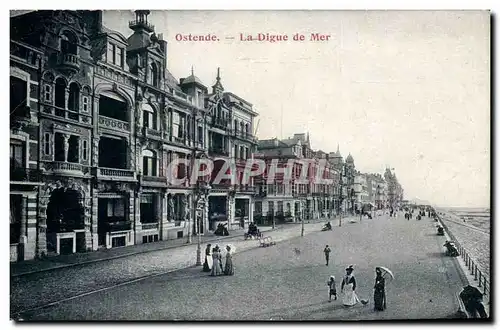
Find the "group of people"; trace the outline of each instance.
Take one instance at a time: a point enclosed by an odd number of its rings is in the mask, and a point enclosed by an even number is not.
[[[227,245],[226,247],[225,264],[223,267],[222,258],[222,251],[217,244],[213,249],[210,244],[208,244],[206,248],[205,263],[204,261],[203,270],[205,272],[211,272],[210,276],[230,275],[234,275],[234,268],[232,259],[232,255],[231,246]]]
[[[341,284],[342,304],[347,307],[351,307],[359,303],[364,305],[368,304],[368,300],[359,299],[356,293],[356,280],[353,274],[354,267],[351,265],[346,268],[346,274],[343,279]],[[384,271],[379,267],[375,268],[376,275],[374,289],[374,310],[378,311],[382,311],[386,309],[385,279],[382,273]],[[333,296],[335,301],[337,298],[337,294],[335,276],[331,275],[327,283],[329,290],[329,302],[331,302]]]

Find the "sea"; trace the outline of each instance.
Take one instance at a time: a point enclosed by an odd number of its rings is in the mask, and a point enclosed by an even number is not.
[[[490,275],[491,238],[490,232],[491,224],[491,216],[489,208],[460,208],[450,208],[436,209],[443,212],[447,215],[442,219],[456,239],[468,252],[472,260],[478,265],[478,269],[483,273],[488,276]]]

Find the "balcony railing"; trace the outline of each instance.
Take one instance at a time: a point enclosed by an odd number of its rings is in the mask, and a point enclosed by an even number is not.
[[[191,104],[193,103],[193,99],[192,96],[186,94],[178,91],[174,89],[173,91],[173,95]]]
[[[130,124],[127,122],[112,118],[100,115],[99,118],[99,125],[103,126],[110,129],[126,132],[130,132]]]
[[[257,191],[255,186],[245,185],[240,185],[236,186],[236,192],[251,193],[256,193],[256,191]]]
[[[135,173],[133,170],[121,169],[109,168],[105,168],[99,167],[98,169],[97,176],[113,177],[127,179],[135,179]]]
[[[151,24],[147,22],[143,21],[132,20],[134,21],[129,21],[129,28],[133,29],[136,27],[144,27],[149,32],[153,32],[155,27]]]
[[[130,230],[131,228],[131,222],[129,221],[119,221],[115,222],[109,222],[104,224],[105,231],[108,232],[113,232]]]
[[[163,136],[161,131],[154,129],[146,127],[145,126],[144,131],[147,137],[148,136],[161,139]]]
[[[60,54],[58,58],[58,65],[64,69],[66,69],[74,72],[78,72],[80,68],[80,58],[78,55],[74,54]]]
[[[158,222],[154,222],[156,223],[142,223],[142,230],[149,230],[158,229],[159,227],[159,226]]]
[[[15,167],[11,167],[10,170],[10,181],[21,182],[33,182],[33,183],[42,181],[41,180],[41,171],[37,169],[32,169]]]
[[[138,177],[140,185],[146,186],[159,187],[167,187],[168,182],[166,177],[158,176],[154,176],[138,175]]]
[[[249,133],[247,133],[243,131],[239,131],[233,130],[232,133],[233,136],[247,141],[253,142],[257,141],[256,140],[255,136]]]
[[[67,162],[57,161],[53,161],[55,162],[46,162],[45,168],[52,171],[57,172],[83,172],[85,166],[82,165],[77,163]]]
[[[212,127],[215,127],[223,130],[227,130],[228,128],[229,121],[221,118],[212,118]]]
[[[229,155],[229,151],[227,151],[221,148],[210,148],[209,151],[210,154],[215,155],[219,155],[228,157]]]

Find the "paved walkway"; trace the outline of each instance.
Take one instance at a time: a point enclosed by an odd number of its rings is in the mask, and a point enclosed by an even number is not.
[[[191,267],[195,250],[190,247],[177,248],[174,256],[155,252],[100,263],[36,274],[29,281],[11,284],[11,304],[18,310],[42,305],[73,296],[77,293],[124,282],[125,278],[138,277],[142,273],[147,278],[57,303],[48,307],[23,313],[22,317],[27,320],[262,320],[359,320],[394,319],[432,319],[453,317],[457,309],[455,294],[462,286],[453,258],[443,256],[442,237],[435,235],[435,225],[430,219],[406,221],[403,216],[395,218],[384,216],[371,219],[345,219],[341,227],[334,227],[333,231],[320,232],[321,224],[306,224],[306,237],[300,237],[300,224],[271,233],[279,243],[274,247],[256,248],[255,241],[234,240],[237,251],[234,257],[236,276],[215,278],[201,272],[199,267]],[[339,291],[344,267],[354,263],[359,297],[370,300],[369,305],[344,308],[339,300],[328,304],[326,281],[331,274],[337,277]],[[380,264],[394,271],[395,279],[387,283],[388,310],[382,312],[373,312],[373,292],[374,268]],[[332,247],[331,266],[325,266],[322,250],[326,243]],[[30,275],[16,278],[26,280]],[[297,248],[301,253],[294,253]]]
[[[257,248],[258,242],[233,238],[220,243],[231,243],[236,247],[235,262],[237,274],[232,277],[213,278],[201,272],[199,267],[193,267],[197,247],[191,246],[140,254],[124,258],[11,278],[11,312],[27,311],[21,315],[26,320],[147,320],[240,319],[251,320],[290,319],[381,319],[445,318],[452,316],[457,309],[454,293],[462,286],[452,258],[444,257],[441,238],[435,235],[434,223],[430,221],[406,221],[403,216],[396,218],[381,216],[371,220],[355,218],[343,219],[340,229],[337,222],[333,222],[333,231],[321,232],[321,223],[305,224],[306,237],[300,237],[301,225],[291,225],[271,233],[278,246],[267,248]],[[358,295],[371,299],[374,267],[381,264],[392,269],[397,278],[387,286],[389,309],[382,313],[373,313],[370,306],[345,310],[338,302],[327,304],[325,279],[332,273],[339,281],[347,264],[354,264],[359,285]],[[332,246],[332,263],[329,268],[324,265],[322,249],[326,243]],[[28,310],[56,302],[50,307],[30,311]],[[295,248],[302,250],[300,256],[294,253]],[[116,287],[96,292],[112,286]]]
[[[78,295],[84,293],[116,285],[139,278],[194,266],[196,261],[197,244],[185,245],[163,249],[152,249],[148,251],[137,252],[133,254],[116,256],[100,263],[93,259],[79,264],[74,262],[68,267],[55,267],[25,274],[21,276],[11,276],[11,312],[14,313]],[[289,224],[276,227],[274,231],[270,228],[261,227],[265,236],[270,236],[277,242],[300,236],[301,230],[301,224]],[[244,240],[242,230],[241,235],[235,235],[227,237],[213,237],[210,241],[212,245],[219,244],[222,248],[223,244],[231,244],[240,252],[258,247],[259,243],[257,240]],[[311,222],[305,224],[305,234],[320,230],[323,222]],[[202,246],[202,255],[206,246]]]

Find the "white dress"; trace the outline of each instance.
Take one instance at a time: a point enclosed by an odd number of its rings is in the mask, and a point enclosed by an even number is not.
[[[343,299],[342,301],[344,306],[352,306],[356,305],[360,301],[358,297],[353,289],[354,284],[350,281],[352,277],[350,276],[344,278],[345,283],[349,284],[345,284],[343,288],[344,292]]]
[[[208,255],[207,254],[206,259],[208,266],[208,267],[211,271],[213,264],[213,259],[212,255]]]

